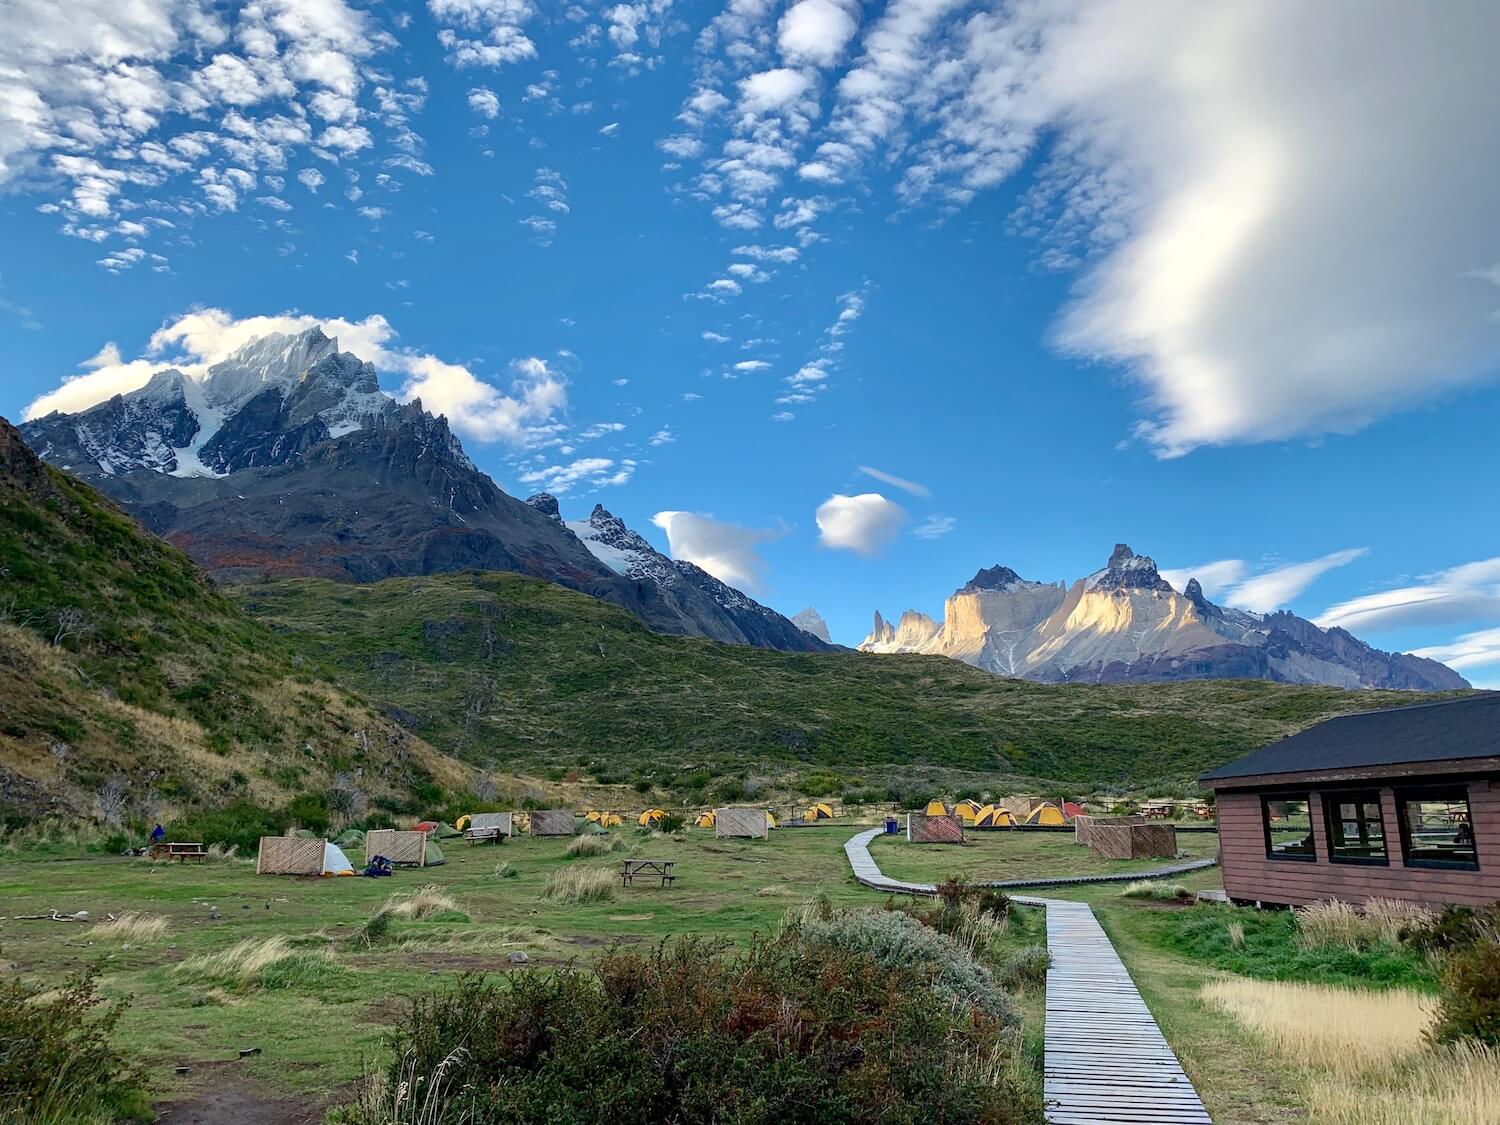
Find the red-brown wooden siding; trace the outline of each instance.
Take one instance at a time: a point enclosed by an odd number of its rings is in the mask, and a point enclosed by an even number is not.
[[[1233,899],[1295,905],[1332,898],[1358,903],[1373,897],[1411,900],[1420,902],[1483,905],[1500,899],[1500,782],[1474,778],[1467,783],[1479,864],[1478,871],[1404,866],[1393,786],[1381,781],[1352,782],[1347,786],[1324,785],[1329,793],[1353,788],[1380,791],[1388,865],[1330,863],[1321,789],[1309,789],[1316,854],[1316,862],[1267,858],[1260,791],[1218,791],[1217,803],[1222,869],[1226,893]]]

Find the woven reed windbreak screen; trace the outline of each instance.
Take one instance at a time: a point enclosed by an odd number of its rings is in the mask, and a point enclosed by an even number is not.
[[[534,836],[562,836],[573,835],[575,831],[575,816],[572,809],[536,810],[530,813],[530,834]]]
[[[1177,855],[1176,831],[1174,826],[1157,824],[1106,824],[1097,822],[1089,827],[1087,843],[1092,851],[1103,858],[1116,859],[1171,858]]]
[[[908,841],[917,843],[962,844],[964,840],[964,831],[961,819],[955,815],[929,816],[923,813],[912,812],[908,817]]]
[[[1081,815],[1074,818],[1075,842],[1086,847],[1090,842],[1090,835],[1095,826],[1117,826],[1144,825],[1148,823],[1147,818],[1137,815],[1106,817]]]
[[[367,863],[376,855],[384,856],[394,865],[424,866],[426,857],[427,834],[423,832],[386,829],[370,830],[366,836],[365,846]]]
[[[321,875],[323,867],[325,840],[312,838],[269,836],[260,838],[256,870],[258,875]]]
[[[499,828],[501,834],[508,836],[512,834],[512,814],[509,812],[473,813],[468,824],[467,831],[491,831]]]
[[[767,839],[769,830],[766,810],[762,808],[739,807],[715,808],[715,838],[748,838]]]

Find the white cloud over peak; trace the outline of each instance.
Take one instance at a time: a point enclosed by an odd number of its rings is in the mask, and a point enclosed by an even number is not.
[[[632,459],[618,460],[602,457],[586,457],[564,464],[556,464],[522,473],[519,479],[526,484],[539,487],[558,496],[565,495],[581,484],[593,489],[618,486],[628,483],[638,464]]]
[[[847,549],[866,556],[874,555],[895,539],[909,519],[908,513],[901,506],[877,493],[850,495],[834,494],[817,508],[815,518],[820,534],[820,545],[833,549]]]
[[[567,380],[541,359],[529,358],[514,362],[509,390],[501,389],[474,374],[466,366],[398,345],[396,331],[384,316],[376,313],[358,321],[289,312],[277,315],[236,318],[223,309],[209,308],[187,313],[165,324],[151,335],[143,355],[125,362],[117,345],[110,343],[80,365],[86,372],[64,379],[61,386],[29,403],[22,415],[28,421],[56,410],[71,414],[144,386],[155,373],[172,367],[195,379],[255,339],[273,333],[299,333],[315,325],[338,340],[339,346],[374,364],[379,371],[404,376],[395,397],[404,402],[421,397],[425,410],[446,415],[455,431],[471,439],[525,445],[532,439],[534,428],[543,426],[567,407]]]
[[[752,592],[765,590],[765,563],[756,550],[759,544],[778,538],[782,533],[778,530],[749,528],[715,519],[710,515],[681,511],[660,511],[653,516],[653,523],[667,534],[671,557],[692,562],[729,585]]]
[[[1189,581],[1196,578],[1206,597],[1212,600],[1221,592],[1238,584],[1250,571],[1250,567],[1244,560],[1226,559],[1206,563],[1191,567],[1162,569],[1158,572],[1178,591],[1184,591]]]
[[[1261,613],[1268,613],[1286,606],[1328,571],[1348,564],[1368,553],[1368,548],[1352,548],[1331,553],[1316,559],[1281,566],[1238,582],[1225,596],[1225,601],[1232,606]]]
[[[1456,566],[1427,576],[1420,582],[1362,596],[1333,605],[1316,618],[1316,623],[1325,627],[1340,627],[1355,631],[1379,631],[1399,628],[1464,624],[1479,619],[1500,620],[1500,558],[1492,558]]]

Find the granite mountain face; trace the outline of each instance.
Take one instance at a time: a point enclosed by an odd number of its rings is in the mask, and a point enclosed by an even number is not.
[[[301,333],[262,336],[197,377],[166,369],[141,388],[75,414],[54,413],[19,427],[27,443],[46,460],[98,487],[156,533],[181,548],[220,581],[240,582],[304,575],[359,582],[468,569],[512,571],[550,580],[624,607],[655,631],[809,652],[827,648],[784,618],[693,566],[665,558],[618,522],[585,540],[555,514],[507,495],[471,462],[443,417],[426,413],[419,400],[401,404],[380,390],[375,369],[315,327]],[[642,565],[621,569],[602,554],[603,534],[629,537]]]
[[[1448,667],[1427,659],[1377,650],[1342,629],[1325,629],[1285,611],[1264,615],[1212,604],[1195,578],[1180,593],[1159,573],[1153,560],[1118,544],[1104,569],[1071,584],[1028,581],[1003,565],[983,570],[946,600],[943,621],[909,610],[894,624],[875,613],[874,628],[858,648],[873,653],[913,652],[948,656],[1002,676],[1049,682],[1137,682],[1194,679],[1245,678],[1357,688],[1445,690],[1470,686]]]

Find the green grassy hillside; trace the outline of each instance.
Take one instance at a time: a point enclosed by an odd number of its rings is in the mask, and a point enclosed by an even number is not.
[[[329,664],[371,698],[398,707],[406,722],[436,746],[479,764],[518,773],[549,767],[603,780],[680,785],[685,778],[774,771],[778,766],[829,775],[888,779],[921,767],[1065,782],[1082,787],[1186,782],[1199,772],[1336,712],[1412,702],[1413,695],[1230,681],[1121,686],[1045,685],[1001,679],[942,657],[792,654],[652,634],[621,610],[549,584],[514,575],[466,573],[355,586],[299,580],[236,590],[240,604],[311,658]]]
[[[345,771],[370,796],[405,793],[426,780],[459,786],[467,774],[410,732],[312,670],[301,655],[217,590],[185,555],[145,532],[93,489],[39,462],[9,425],[0,420],[0,817],[16,821],[49,811],[117,820],[163,818],[174,808],[244,796],[270,804],[296,792],[325,787],[334,774]]]

